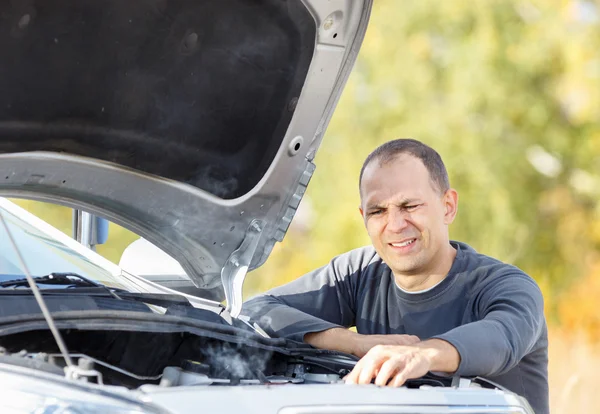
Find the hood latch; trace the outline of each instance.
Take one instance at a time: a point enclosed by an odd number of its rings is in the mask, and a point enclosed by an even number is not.
[[[237,318],[240,314],[242,308],[243,298],[243,283],[256,250],[265,223],[261,220],[254,219],[249,226],[246,232],[245,237],[238,249],[231,253],[221,271],[221,277],[227,304],[225,309],[233,318]]]

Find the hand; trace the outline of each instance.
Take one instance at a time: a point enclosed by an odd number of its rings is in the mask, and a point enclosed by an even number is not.
[[[412,345],[421,341],[417,336],[401,334],[390,334],[388,335],[359,335],[355,338],[352,353],[353,354],[359,357],[363,357],[373,348],[379,345]]]
[[[396,387],[402,386],[407,380],[419,378],[431,371],[453,373],[460,367],[460,355],[455,347],[446,341],[438,339],[432,339],[407,346],[387,345],[378,345],[372,348],[355,366],[351,373],[345,377],[346,383],[355,384],[369,384],[375,378],[375,384],[381,386],[386,385]]]
[[[425,375],[431,370],[432,360],[427,350],[422,348],[411,346],[377,345],[370,350],[355,366],[351,373],[345,377],[345,382],[351,384],[370,384],[375,377],[375,385],[384,386],[400,387],[409,379],[419,378]]]

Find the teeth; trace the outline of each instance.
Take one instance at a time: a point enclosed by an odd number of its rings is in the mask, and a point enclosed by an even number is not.
[[[415,239],[414,239],[401,243],[390,243],[395,247],[405,247],[413,243],[414,243]]]

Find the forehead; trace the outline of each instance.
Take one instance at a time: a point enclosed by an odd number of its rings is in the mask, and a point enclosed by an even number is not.
[[[366,203],[375,203],[394,198],[424,198],[436,193],[428,171],[420,159],[406,154],[401,154],[386,162],[381,164],[379,160],[374,160],[367,165],[364,171],[360,190],[362,199]]]

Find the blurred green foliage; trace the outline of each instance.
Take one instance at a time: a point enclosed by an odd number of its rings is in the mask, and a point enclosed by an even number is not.
[[[453,187],[460,193],[459,214],[451,229],[451,238],[467,242],[481,252],[518,265],[537,280],[544,291],[551,321],[586,324],[564,301],[576,298],[586,280],[600,280],[600,208],[597,202],[600,195],[600,6],[594,1],[524,0],[483,1],[376,0],[361,52],[314,163],[318,166],[292,227],[265,265],[249,274],[245,287],[246,297],[291,280],[329,261],[333,256],[370,242],[358,212],[358,174],[364,158],[379,144],[397,137],[414,137],[436,148],[445,160]],[[136,235],[112,225],[109,243],[99,247],[99,252],[117,263],[124,248]],[[70,235],[70,209],[36,206],[31,202],[19,202]],[[600,282],[584,286],[598,286],[595,298],[600,292]]]
[[[378,145],[393,138],[414,137],[436,148],[445,160],[452,184],[460,195],[458,218],[451,227],[451,237],[469,243],[478,250],[519,266],[536,278],[544,290],[551,315],[555,316],[556,302],[573,282],[587,275],[599,260],[600,232],[600,209],[597,203],[600,193],[600,10],[598,3],[569,1],[414,1],[376,0],[360,55],[316,158],[317,169],[302,204],[308,219],[300,218],[266,264],[249,275],[246,289],[249,295],[290,280],[330,260],[332,256],[369,242],[358,212],[358,174],[364,158]]]

